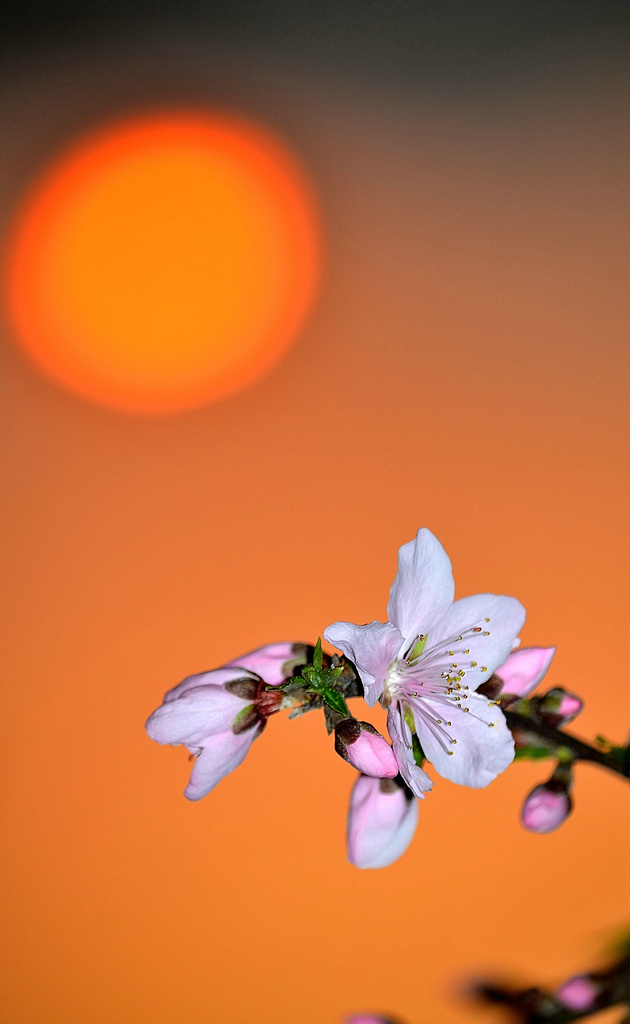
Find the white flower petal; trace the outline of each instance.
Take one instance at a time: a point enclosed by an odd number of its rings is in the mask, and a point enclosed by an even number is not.
[[[186,692],[204,685],[223,686],[228,683],[243,679],[250,679],[259,682],[259,676],[244,667],[223,666],[219,668],[187,677],[180,683],[167,692],[164,697],[164,702],[170,702],[178,699]]]
[[[490,594],[480,594],[458,600],[440,619],[429,633],[427,644],[418,663],[418,675],[427,674],[427,668],[443,670],[453,664],[466,672],[466,683],[474,690],[485,681],[505,662],[512,650],[516,636],[524,624],[526,615],[524,608],[515,598]]]
[[[484,788],[514,760],[514,741],[500,708],[479,694],[471,693],[469,697],[461,702],[461,708],[446,700],[430,700],[425,698],[412,702],[417,735],[424,752],[439,774],[455,783],[475,788]],[[457,741],[454,745],[449,737]],[[439,719],[441,726],[435,724]]]
[[[206,738],[230,728],[237,714],[246,706],[248,702],[228,692],[223,686],[206,685],[188,690],[179,698],[163,704],[147,720],[146,729],[150,738],[162,744],[184,744],[194,748],[202,745]]]
[[[414,834],[418,818],[418,805],[416,800],[410,798],[403,788],[396,787],[383,793],[380,779],[359,775],[352,792],[348,817],[347,848],[349,862],[360,868],[380,868],[390,865],[405,852]]]
[[[398,764],[401,776],[414,794],[420,798],[424,798],[425,793],[431,790],[433,785],[432,781],[426,772],[416,764],[410,744],[411,740],[410,730],[402,723],[400,707],[396,702],[389,710],[387,724],[389,734],[392,741],[392,748]]]
[[[189,783],[183,793],[191,801],[199,800],[206,795],[227,775],[242,763],[253,741],[260,732],[261,727],[257,726],[243,733],[236,735],[230,730],[212,737],[195,760]]]
[[[402,641],[400,633],[391,624],[374,621],[365,625],[358,625],[340,620],[324,629],[324,637],[328,643],[340,649],[357,667],[364,689],[366,703],[370,706],[374,706],[383,692],[383,683],[389,667],[396,656]]]
[[[404,638],[410,640],[422,632],[426,633],[454,601],[454,583],[450,560],[443,547],[430,530],[424,528],[419,530],[415,539],[399,548],[397,575],[391,588],[387,611],[390,622],[396,626]]]

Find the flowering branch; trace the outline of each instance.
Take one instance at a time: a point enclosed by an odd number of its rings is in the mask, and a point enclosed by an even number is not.
[[[557,760],[551,778],[528,794],[522,812],[523,826],[541,834],[557,829],[571,812],[574,762],[592,762],[630,780],[630,746],[617,746],[598,736],[594,746],[563,731],[582,710],[580,697],[557,686],[544,693],[533,693],[549,669],[556,648],[520,647],[519,634],[525,622],[525,610],[516,598],[483,593],[456,600],[450,559],[434,534],[424,528],[399,550],[397,574],[391,587],[386,620],[360,625],[340,620],[324,629],[324,638],[341,653],[328,656],[321,644],[274,643],[260,647],[215,669],[188,677],[168,692],[145,724],[150,737],[161,744],[185,745],[194,766],[184,796],[196,802],[239,765],[272,716],[286,709],[291,719],[314,710],[322,711],[337,754],[360,772],[352,790],[347,829],[348,860],[360,868],[386,868],[405,852],[416,830],[419,804],[434,785],[424,765],[454,783],[474,788],[486,787],[517,758]],[[624,1004],[630,1011],[630,947],[629,943],[607,969],[573,977],[553,993],[537,988],[517,991],[486,983],[477,989],[477,997],[508,1007],[523,1024],[566,1024],[608,1007]],[[386,710],[390,744],[370,723],[354,717],[347,702],[356,697]],[[348,1018],[347,1024],[393,1024],[384,1017],[365,1014]]]
[[[628,1024],[630,1020],[630,953],[627,942],[608,968],[571,977],[553,992],[538,987],[519,990],[505,987],[491,983],[483,983],[476,989],[475,996],[484,1002],[504,1005],[521,1024],[565,1024],[586,1018],[605,1009],[620,1005],[626,1007],[629,1012],[619,1024]]]
[[[558,728],[541,721],[534,721],[530,715],[505,709],[504,713],[509,727],[516,740],[525,743],[521,749],[527,750],[534,739],[542,753],[538,757],[555,755],[566,760],[585,761],[597,764],[625,778],[630,780],[630,746],[623,747],[615,746],[600,738],[601,747],[596,747],[581,740]]]
[[[241,762],[272,716],[286,710],[292,719],[315,709],[323,712],[328,734],[335,733],[335,752],[362,774],[352,791],[348,824],[348,857],[358,867],[385,867],[404,852],[416,827],[418,813],[413,798],[423,799],[434,786],[425,766],[454,783],[475,788],[485,787],[517,757],[558,759],[551,778],[528,794],[522,813],[523,827],[543,834],[556,828],[570,815],[573,762],[586,759],[630,779],[630,747],[618,747],[601,740],[596,748],[561,731],[583,709],[581,698],[558,687],[540,695],[532,693],[549,669],[556,648],[522,648],[518,636],[525,620],[525,610],[515,598],[482,593],[455,601],[452,568],[446,552],[431,532],[422,528],[414,539],[401,547],[387,609],[388,621],[359,625],[340,620],[325,629],[323,637],[341,653],[325,655],[320,638],[315,645],[280,643],[263,646],[210,671],[190,676],[169,692],[147,722],[147,732],[156,742],[187,746],[194,767],[184,795],[191,800],[202,799]],[[386,711],[390,743],[368,722],[355,718],[347,701],[362,697],[370,708],[378,702]]]

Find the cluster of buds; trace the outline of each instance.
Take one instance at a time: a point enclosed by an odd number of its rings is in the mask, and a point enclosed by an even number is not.
[[[348,857],[358,867],[380,867],[390,863],[404,852],[414,833],[417,821],[417,804],[399,775],[399,768],[389,743],[369,722],[356,720],[349,712],[341,686],[357,684],[353,670],[341,667],[339,659],[323,655],[320,641],[315,648],[302,644],[278,643],[263,646],[213,670],[190,676],[166,693],[162,704],[149,718],[145,726],[150,737],[161,744],[185,745],[194,764],[184,795],[193,802],[202,798],[243,761],[253,741],[260,735],[269,717],[281,710],[289,710],[292,717],[316,709],[324,709],[329,733],[334,732],[335,751],[360,773],[352,792],[348,821]]]
[[[149,718],[146,724],[147,734],[158,743],[186,746],[194,763],[189,782],[183,794],[190,800],[195,801],[207,795],[228,774],[241,764],[254,740],[260,735],[269,717],[285,707],[287,698],[281,687],[293,674],[298,666],[306,664],[312,651],[304,644],[279,643],[264,646],[216,669],[187,677],[177,686],[166,693],[162,704]]]
[[[481,689],[486,695],[497,701],[506,713],[515,743],[516,757],[535,759],[558,756],[557,766],[548,781],[535,787],[526,798],[521,811],[521,823],[530,831],[543,834],[556,830],[566,819],[572,811],[573,755],[566,746],[559,747],[555,731],[571,722],[583,710],[583,702],[577,695],[558,687],[541,694],[531,695],[547,673],[555,653],[555,647],[545,648],[522,648],[515,650]]]
[[[285,709],[295,716],[311,710],[325,708],[329,732],[334,731],[336,753],[361,773],[351,803],[349,833],[358,864],[366,859],[368,846],[372,852],[378,841],[373,833],[379,833],[381,845],[388,846],[399,817],[409,817],[404,785],[393,781],[399,771],[389,744],[369,722],[360,722],[350,715],[337,681],[342,672],[337,659],[327,658],[320,642],[315,649],[306,644],[276,643],[257,648],[217,669],[189,676],[165,694],[163,702],[146,723],[146,730],[156,742],[185,745],[195,765],[183,795],[189,800],[198,800],[208,795],[222,778],[241,764],[255,738],[260,735],[269,717]],[[366,819],[366,802],[361,780],[383,786],[383,793],[395,798],[380,800],[375,792],[369,801],[373,813]],[[397,812],[401,800],[405,806],[405,815]]]

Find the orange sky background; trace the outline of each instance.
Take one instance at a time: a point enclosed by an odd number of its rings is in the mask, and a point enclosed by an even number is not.
[[[453,996],[462,979],[493,970],[529,983],[550,983],[590,964],[612,932],[629,921],[630,787],[592,767],[578,768],[575,815],[548,837],[526,834],[517,823],[522,798],[549,766],[516,765],[485,791],[464,790],[438,778],[409,852],[388,870],[359,872],[344,861],[345,812],[354,772],[335,755],[319,716],[272,720],[242,766],[198,805],[181,797],[189,773],[185,752],[150,743],[142,726],[167,689],[191,672],[201,671],[269,640],[314,640],[332,620],[383,618],[398,547],[424,525],[435,531],[452,558],[458,596],[485,590],[516,595],[528,609],[525,644],[559,645],[548,683],[576,690],[587,702],[575,732],[624,740],[629,728],[627,568],[627,229],[618,83],[605,79],[587,89],[568,74],[553,90],[508,93],[483,108],[403,95],[354,94],[297,80],[290,108],[282,115],[281,86],[269,76],[268,101],[253,92],[244,114],[263,118],[299,156],[319,195],[326,241],[324,278],[318,305],[291,352],[255,387],[199,411],[162,419],[129,418],[66,395],[28,366],[3,327],[4,431],[8,456],[2,481],[5,543],[3,801],[8,826],[1,856],[5,887],[4,1007],[13,1024],[209,1021],[325,1024],[356,1008],[390,1011],[412,1024],[461,1024],[483,1018]],[[5,223],[19,190],[17,170],[34,164],[33,135],[18,127],[3,182]],[[50,154],[57,114],[46,127]]]

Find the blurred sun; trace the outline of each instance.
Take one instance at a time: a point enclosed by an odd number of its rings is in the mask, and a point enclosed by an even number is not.
[[[320,244],[315,198],[304,172],[277,139],[252,124],[236,118],[195,113],[168,113],[123,120],[80,140],[47,169],[18,210],[9,239],[6,267],[7,309],[13,332],[33,361],[57,381],[88,399],[131,412],[159,415],[202,405],[240,390],[266,371],[294,340],[312,304],[319,274]]]

